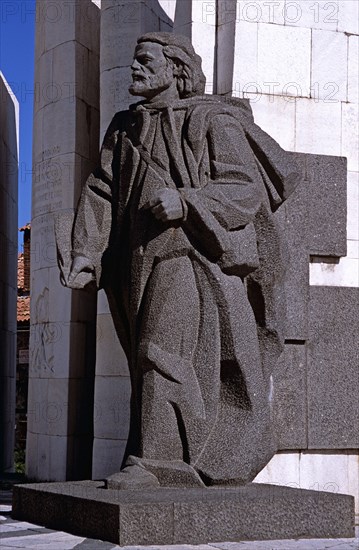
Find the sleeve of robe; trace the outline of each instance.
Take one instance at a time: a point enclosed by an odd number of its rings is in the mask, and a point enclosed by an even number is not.
[[[207,132],[208,156],[207,162],[209,166],[208,183],[201,188],[193,189],[181,189],[181,195],[186,204],[187,214],[185,224],[187,230],[198,241],[205,251],[216,261],[223,255],[230,254],[234,235],[240,235],[244,228],[253,221],[263,201],[263,188],[260,175],[256,165],[256,161],[240,123],[236,118],[228,114],[218,114],[212,118]]]
[[[112,202],[113,188],[112,177],[112,166],[113,153],[116,146],[118,125],[117,116],[115,116],[106,133],[100,155],[99,167],[90,175],[85,184],[82,191],[74,224],[72,253],[73,257],[82,256],[91,261],[95,271],[96,279],[98,286],[101,277],[102,265],[102,256],[108,246],[112,223]]]

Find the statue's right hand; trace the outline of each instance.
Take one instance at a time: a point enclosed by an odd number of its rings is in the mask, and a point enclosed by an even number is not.
[[[75,289],[82,289],[90,283],[95,281],[95,271],[94,267],[92,263],[89,259],[84,256],[76,256],[73,261],[71,267],[66,284],[69,287]]]

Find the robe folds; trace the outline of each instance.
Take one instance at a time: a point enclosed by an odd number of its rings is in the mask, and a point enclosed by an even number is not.
[[[98,169],[90,176],[82,192],[73,233],[73,256],[82,255],[91,260],[95,270],[97,282],[107,293],[117,332],[128,359],[132,385],[130,434],[126,454],[158,461],[183,460],[194,468],[207,484],[251,481],[276,451],[271,424],[270,374],[282,350],[283,294],[282,284],[285,271],[286,251],[273,212],[294,186],[292,177],[283,177],[283,153],[281,149],[274,159],[265,154],[266,138],[255,136],[258,131],[246,106],[230,105],[213,96],[179,100],[171,105],[147,105],[143,102],[115,115],[105,137]],[[163,188],[177,189],[183,206],[183,219],[165,223],[157,220],[147,205],[154,191]]]

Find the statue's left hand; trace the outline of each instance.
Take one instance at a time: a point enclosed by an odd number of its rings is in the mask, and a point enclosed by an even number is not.
[[[62,283],[66,286],[73,289],[82,289],[95,282],[95,270],[91,260],[90,260],[84,256],[76,256],[73,261],[70,271],[66,280],[64,276],[63,277]]]
[[[178,191],[168,188],[155,191],[146,206],[154,214],[155,218],[163,222],[181,219],[184,217],[184,210],[182,200]]]

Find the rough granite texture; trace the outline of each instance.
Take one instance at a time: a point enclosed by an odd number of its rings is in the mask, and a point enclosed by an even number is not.
[[[354,498],[350,496],[267,485],[253,484],[235,488],[211,488],[161,489],[136,491],[123,491],[105,490],[102,482],[70,482],[64,483],[21,485],[14,487],[13,508],[13,518],[37,523],[53,529],[60,529],[78,535],[106,540],[120,545],[161,544],[195,544],[225,541],[262,540],[292,538],[333,538],[354,536]]]
[[[284,333],[286,340],[307,340],[307,314],[309,291],[309,226],[308,221],[311,204],[309,198],[311,182],[305,179],[276,213],[283,232],[286,236],[288,251],[288,260],[284,285],[286,308],[286,319]],[[304,178],[307,155],[299,154],[290,155],[297,163]]]
[[[109,487],[130,487],[243,484],[254,479],[277,450],[270,413],[270,377],[284,347],[286,310],[285,301],[286,268],[288,264],[287,231],[294,244],[307,242],[301,234],[297,235],[292,218],[279,225],[275,212],[291,195],[302,179],[302,172],[289,154],[255,124],[248,101],[204,95],[205,82],[200,59],[187,38],[167,33],[150,33],[139,39],[132,68],[133,82],[129,91],[146,99],[115,115],[106,133],[98,167],[89,178],[83,189],[73,229],[72,251],[65,250],[60,259],[63,281],[68,287],[79,288],[95,282],[106,291],[117,332],[128,361],[132,385],[131,422],[123,472],[109,478]],[[75,260],[70,268],[67,258]]]
[[[310,206],[309,211],[309,220],[308,237],[309,251],[311,255],[338,257],[346,256],[347,250],[347,236],[346,232],[347,216],[347,158],[319,155],[306,155],[306,179],[310,184],[308,190]]]
[[[75,289],[91,284],[105,289],[119,339],[128,360],[132,387],[130,432],[122,470],[107,479],[109,488],[162,487],[245,484],[254,478],[278,449],[307,448],[306,343],[308,339],[309,255],[341,256],[346,253],[346,164],[344,159],[286,152],[254,123],[248,100],[203,95],[205,82],[200,60],[187,38],[167,33],[151,33],[139,39],[132,68],[131,94],[148,97],[115,115],[105,135],[99,165],[84,186],[73,229],[72,250],[60,246],[66,223],[58,231],[60,265],[64,284]]]
[[[354,449],[359,447],[359,410],[358,406],[359,386],[359,326],[358,322],[359,300],[358,289],[354,288],[311,287],[310,292],[310,342],[308,349],[308,449]]]
[[[330,441],[324,436],[309,448],[334,449],[343,449],[342,440],[346,441],[344,448],[356,448],[358,439],[353,423],[348,419],[342,432],[338,427],[338,418],[334,415],[327,416],[324,423],[320,411],[321,399],[327,399],[320,389],[326,378],[325,368],[319,368],[323,363],[322,349],[324,345],[312,322],[313,310],[310,302],[309,269],[310,256],[337,258],[346,254],[346,212],[347,208],[346,171],[346,159],[338,157],[292,153],[293,158],[303,173],[304,181],[278,210],[276,215],[288,243],[289,258],[284,285],[286,306],[286,319],[284,332],[287,344],[273,372],[274,388],[274,424],[280,450],[308,449],[307,426],[307,411],[313,401],[317,403],[318,413],[310,418],[311,432],[324,433],[331,431],[341,433],[341,438],[332,437]],[[341,321],[331,333],[331,344],[329,349],[341,350],[343,383],[331,388],[332,402],[342,403],[340,387],[346,384],[345,379],[349,377],[348,387],[356,388],[358,380],[357,363],[349,337],[347,349],[341,344],[346,327],[355,317],[355,313],[344,307],[342,312]],[[322,317],[327,314],[327,304],[332,298],[331,288],[327,287],[323,291],[324,301],[315,301],[316,315]],[[352,396],[348,410],[354,412],[356,408],[355,392],[347,394]],[[311,369],[307,369],[307,349],[311,355]],[[352,296],[357,296],[358,290],[352,290]],[[333,301],[331,308],[338,305]],[[312,325],[308,327],[309,319]],[[331,360],[336,356],[331,354]]]
[[[307,351],[305,345],[295,344],[286,344],[282,355],[277,363],[273,373],[273,407],[274,411],[273,418],[274,425],[277,437],[278,448],[282,450],[285,449],[307,449],[307,390],[306,386],[307,382]]]
[[[286,315],[285,338],[291,340],[308,340],[309,267],[310,256],[320,256],[338,258],[346,255],[347,185],[347,163],[345,158],[297,153],[291,153],[290,157],[296,162],[304,178],[302,183],[279,209],[276,215],[288,243],[289,258],[284,286],[286,297]]]

